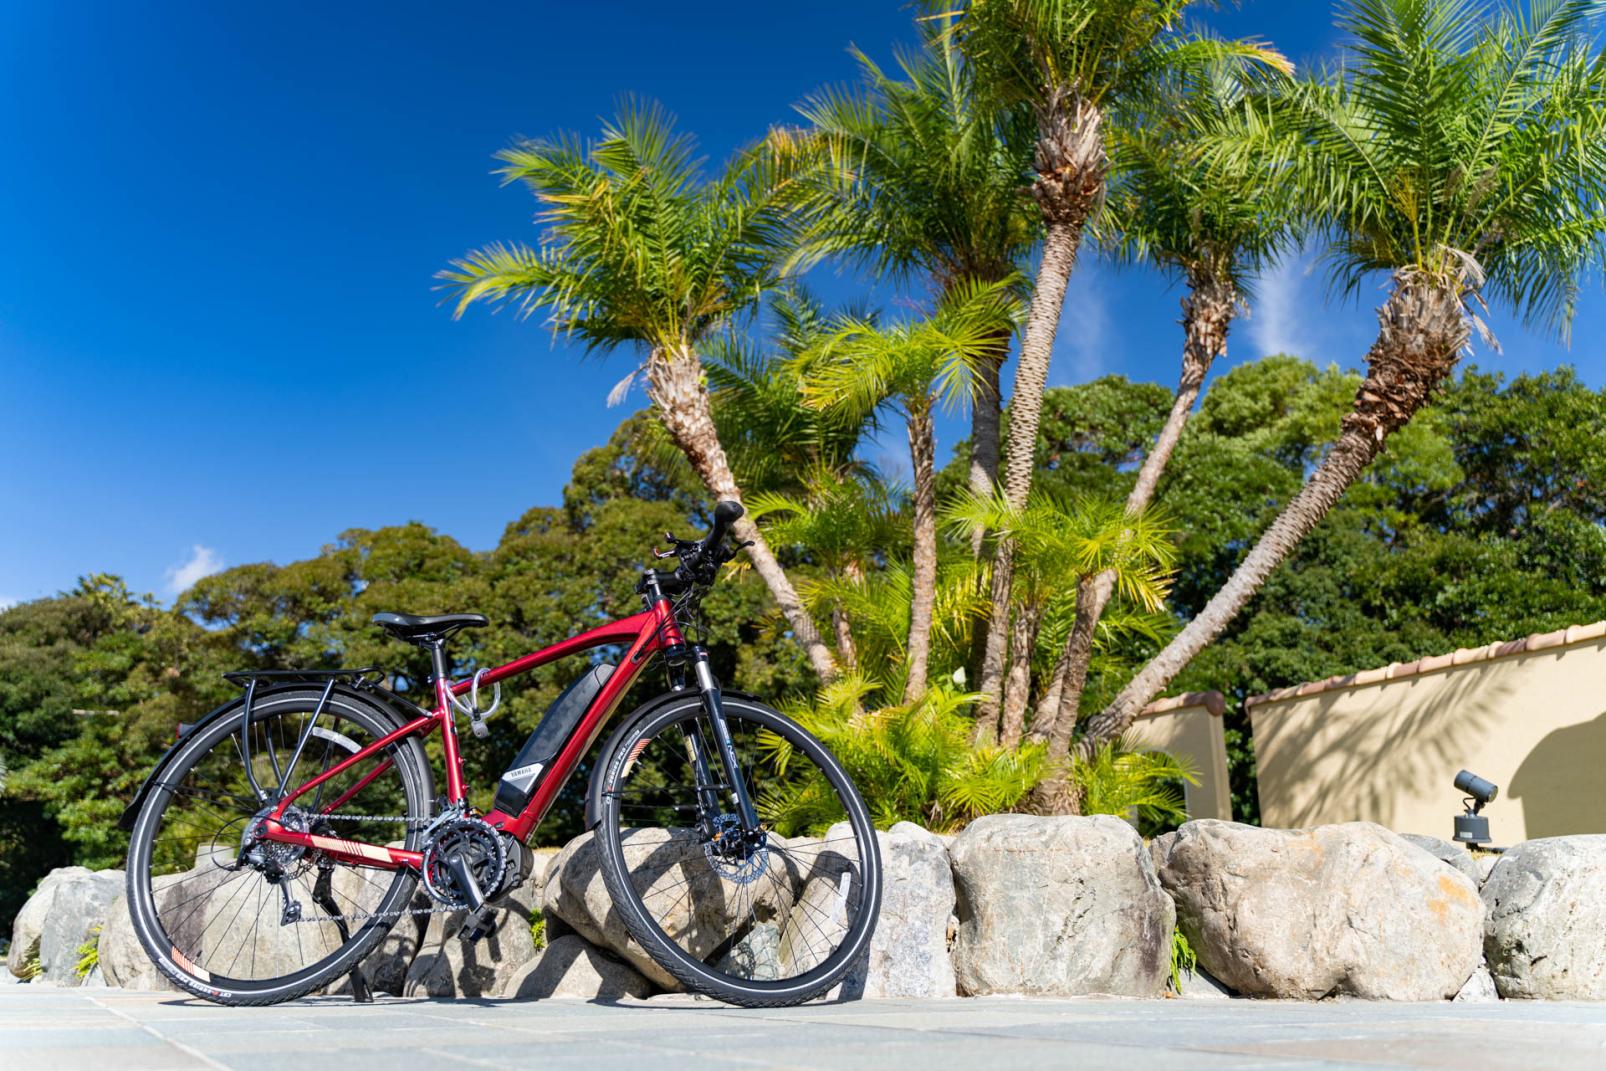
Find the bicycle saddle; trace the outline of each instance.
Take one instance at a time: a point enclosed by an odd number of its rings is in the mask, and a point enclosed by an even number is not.
[[[418,644],[428,644],[448,636],[459,629],[486,626],[489,620],[483,615],[470,613],[422,615],[383,612],[375,614],[371,620],[391,635],[407,642]]]

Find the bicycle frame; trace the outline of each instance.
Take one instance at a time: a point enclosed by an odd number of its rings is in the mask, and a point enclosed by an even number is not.
[[[523,842],[542,820],[577,764],[594,742],[621,699],[648,664],[654,653],[685,645],[669,601],[660,596],[650,609],[590,630],[487,671],[481,676],[481,684],[497,683],[568,656],[600,646],[629,643],[625,657],[598,692],[552,762],[551,768],[523,810],[515,816],[494,810],[485,816],[486,822]],[[451,698],[469,692],[473,682],[435,679],[435,708],[356,752],[284,796],[263,823],[264,839],[316,849],[339,861],[376,869],[422,868],[422,853],[285,828],[281,820],[287,808],[296,800],[336,776],[378,757],[391,745],[410,736],[426,736],[438,728],[442,733],[448,805],[464,803],[465,792],[458,736]],[[390,758],[383,758],[350,788],[321,809],[321,813],[333,813],[394,764]]]

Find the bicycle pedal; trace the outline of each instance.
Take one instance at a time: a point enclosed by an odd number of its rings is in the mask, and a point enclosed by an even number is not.
[[[492,934],[496,929],[496,912],[494,908],[487,906],[469,915],[459,933],[459,939],[471,942],[476,942]]]

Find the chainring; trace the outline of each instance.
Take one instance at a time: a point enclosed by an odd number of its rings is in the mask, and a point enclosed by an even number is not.
[[[422,855],[422,880],[426,892],[432,900],[446,907],[467,908],[469,903],[466,891],[460,888],[448,864],[459,857],[467,860],[470,871],[487,900],[499,894],[506,880],[509,861],[506,842],[503,834],[479,818],[465,815],[438,823],[427,832]]]

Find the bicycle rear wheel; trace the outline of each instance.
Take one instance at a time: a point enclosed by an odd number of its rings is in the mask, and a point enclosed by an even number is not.
[[[315,849],[266,842],[253,846],[248,830],[289,787],[297,787],[395,729],[396,723],[359,692],[337,687],[314,723],[323,689],[294,688],[257,697],[246,729],[238,707],[194,732],[163,769],[133,824],[127,863],[127,900],[134,930],[154,964],[179,987],[206,999],[230,1005],[272,1004],[307,994],[345,975],[376,945],[411,902],[417,879],[412,872],[363,868],[335,861]],[[284,817],[288,827],[380,845],[399,840],[414,849],[431,808],[432,782],[423,749],[414,737],[387,746],[381,757],[357,764],[296,801]],[[290,762],[303,740],[299,761]]]
[[[882,879],[878,847],[871,819],[851,780],[824,746],[785,716],[752,700],[730,694],[724,698],[724,715],[750,797],[760,814],[762,833],[750,840],[743,837],[716,757],[711,726],[698,696],[690,695],[647,709],[618,731],[605,755],[598,837],[603,878],[626,929],[665,973],[692,990],[741,1006],[795,1005],[824,994],[841,981],[868,946],[879,911]],[[714,783],[697,771],[713,769]]]

